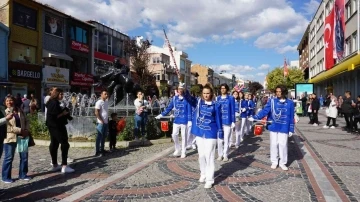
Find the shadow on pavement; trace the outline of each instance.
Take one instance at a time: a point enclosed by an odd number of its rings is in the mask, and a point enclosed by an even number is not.
[[[59,195],[64,194],[79,185],[87,183],[90,180],[94,180],[95,177],[101,174],[107,174],[109,173],[90,172],[94,171],[100,171],[104,168],[108,166],[107,160],[127,155],[138,150],[138,147],[129,147],[125,148],[119,149],[115,152],[107,154],[106,156],[100,157],[94,157],[90,156],[79,159],[75,159],[74,163],[70,164],[71,167],[75,169],[74,173],[63,174],[60,172],[51,172],[51,171],[34,174],[29,176],[33,177],[38,177],[48,175],[50,176],[34,182],[29,181],[29,183],[9,188],[4,190],[6,194],[0,197],[1,201],[34,201],[36,200],[53,198]],[[66,183],[69,179],[78,178],[79,177],[79,182],[63,186],[55,186],[62,183]],[[88,177],[81,178],[80,176],[85,174],[94,174],[94,178]],[[120,169],[125,169],[126,167],[124,163],[124,168]],[[121,167],[117,166],[118,170]],[[30,196],[35,199],[29,198]],[[49,170],[51,167],[49,164]]]

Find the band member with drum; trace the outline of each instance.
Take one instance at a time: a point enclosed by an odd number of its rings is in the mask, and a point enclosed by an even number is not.
[[[171,111],[173,110],[174,112],[174,117],[172,137],[175,144],[175,151],[173,155],[177,157],[181,155],[181,159],[186,157],[186,147],[187,133],[188,127],[191,127],[192,123],[192,108],[190,103],[185,98],[184,90],[185,86],[185,84],[180,82],[177,90],[178,94],[173,97],[165,111],[159,115],[154,118],[159,119],[162,117],[166,115]],[[180,148],[179,139],[180,138],[178,138],[180,130],[181,130],[182,143]]]
[[[271,166],[272,169],[276,169],[279,164],[280,169],[281,168],[286,171],[289,168],[286,166],[288,159],[288,149],[287,145],[288,141],[288,137],[294,133],[294,102],[291,100],[286,98],[288,91],[285,85],[278,85],[275,89],[276,97],[268,101],[263,110],[261,110],[258,114],[254,116],[249,118],[249,121],[259,120],[268,115],[268,120],[272,122],[268,127],[268,129],[270,132],[270,156],[272,165]]]

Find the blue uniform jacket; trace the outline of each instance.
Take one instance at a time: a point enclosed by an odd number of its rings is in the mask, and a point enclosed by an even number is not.
[[[241,118],[247,118],[248,104],[247,100],[241,99],[240,104],[241,102],[240,106],[240,110],[243,109],[247,110],[245,112],[241,112],[240,117]]]
[[[185,98],[181,99],[179,99],[179,96],[174,96],[168,106],[162,114],[164,116],[168,114],[171,110],[174,110],[174,114],[175,120],[174,118],[174,123],[179,124],[187,124],[187,122],[192,120],[192,108],[189,102]]]
[[[220,95],[216,99],[216,100],[221,106],[221,114],[222,124],[227,125],[231,125],[231,124],[236,122],[235,115],[235,101],[234,97],[227,95],[227,97],[223,99]]]
[[[193,121],[191,131],[192,134],[199,137],[204,137],[207,139],[219,139],[217,138],[223,139],[224,137],[221,120],[221,108],[219,104],[213,101],[211,105],[204,104],[206,103],[201,99],[199,99],[197,103],[198,103],[196,109],[195,114],[193,117]]]
[[[255,115],[255,102],[252,100],[248,100],[248,116],[251,116]]]
[[[268,130],[274,132],[286,133],[287,134],[290,132],[294,133],[294,103],[292,100],[288,99],[283,103],[282,104],[278,98],[272,98],[274,99],[269,99],[269,100],[265,106],[258,114],[253,117],[255,119],[261,119],[266,116],[269,115],[268,117],[268,121],[272,121],[272,123],[268,126]]]

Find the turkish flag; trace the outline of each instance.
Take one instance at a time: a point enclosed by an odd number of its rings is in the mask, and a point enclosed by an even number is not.
[[[333,8],[330,13],[325,19],[324,37],[325,47],[325,66],[326,70],[327,70],[331,69],[334,65],[334,22],[334,8]]]

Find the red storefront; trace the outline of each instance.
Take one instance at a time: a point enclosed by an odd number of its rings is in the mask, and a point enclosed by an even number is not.
[[[80,92],[84,93],[88,93],[87,94],[91,92],[91,88],[94,81],[93,75],[83,73],[75,72],[74,72],[72,76],[72,80],[70,81],[70,85],[73,86],[77,86],[80,90]]]

